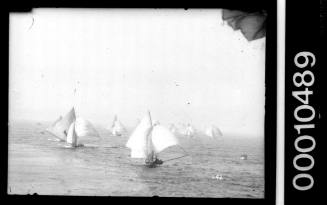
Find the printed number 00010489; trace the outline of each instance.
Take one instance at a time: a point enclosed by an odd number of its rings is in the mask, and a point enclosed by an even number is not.
[[[309,87],[313,85],[315,81],[314,74],[311,70],[306,70],[302,72],[295,72],[293,76],[293,84],[298,88],[303,88],[302,90],[292,91],[292,96],[296,98],[301,104],[296,107],[294,111],[294,117],[296,121],[303,124],[297,124],[293,126],[297,131],[298,136],[294,142],[294,147],[299,153],[293,159],[293,165],[296,170],[301,172],[294,176],[293,181],[293,187],[298,190],[303,191],[308,190],[312,188],[314,184],[314,180],[312,176],[307,172],[313,168],[314,164],[314,158],[308,153],[315,149],[316,142],[313,136],[307,135],[301,135],[301,131],[305,129],[314,129],[316,124],[309,123],[314,119],[315,115],[315,109],[309,103],[309,96],[313,94],[313,90],[309,90]],[[316,59],[313,53],[305,51],[296,54],[294,58],[294,62],[297,68],[304,69],[312,68],[316,64]],[[306,159],[310,161],[310,164],[305,166],[299,165],[298,161],[302,159]],[[300,142],[306,140],[312,141],[308,147],[303,147],[304,142],[300,148]],[[298,179],[305,179],[309,180],[309,183],[305,185],[298,183]],[[303,59],[304,57],[304,62],[299,62],[299,59]]]

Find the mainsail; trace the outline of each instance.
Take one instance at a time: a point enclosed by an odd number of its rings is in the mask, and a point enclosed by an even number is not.
[[[70,144],[74,147],[78,145],[78,139],[77,135],[75,131],[75,122],[73,122],[70,126],[70,128],[69,128],[67,137],[66,142]]]
[[[137,127],[132,134],[126,145],[127,147],[131,149],[131,158],[147,158],[151,155],[155,155],[162,151],[168,147],[179,144],[176,137],[166,128],[159,124],[153,125],[152,124],[150,113],[148,113],[141,121]]]
[[[155,152],[158,153],[171,146],[179,144],[176,138],[173,134],[173,133],[168,130],[168,129],[161,125],[157,125],[153,127],[152,132],[152,141],[153,147]]]
[[[151,131],[152,127],[152,123],[150,113],[148,112],[146,116],[143,118],[130,137],[125,146],[131,149],[131,157],[134,158],[146,158],[149,150],[148,145],[149,135]]]
[[[68,135],[68,130],[70,126],[76,119],[75,111],[74,107],[63,117],[60,116],[51,126],[46,129],[46,130],[61,140],[62,140],[66,141],[67,133]]]
[[[208,127],[206,131],[206,135],[212,138],[220,137],[222,136],[222,132],[216,127],[215,126],[212,126]]]
[[[91,122],[88,121],[80,117],[78,117],[75,122],[75,130],[78,137],[100,137],[100,135],[99,134],[91,123]]]
[[[58,116],[60,117],[51,125],[54,126],[58,123],[58,122],[62,120],[62,116]]]

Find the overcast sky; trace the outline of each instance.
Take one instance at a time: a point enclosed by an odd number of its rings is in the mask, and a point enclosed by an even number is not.
[[[146,110],[150,110],[153,118],[164,124],[173,123],[190,123],[199,129],[211,124],[218,126],[225,133],[229,132],[252,136],[263,136],[265,87],[264,83],[265,65],[265,38],[250,42],[245,39],[239,31],[234,31],[221,19],[221,9],[161,10],[156,9],[144,10],[128,10],[112,9],[102,10],[37,9],[30,13],[10,14],[10,83],[9,87],[10,103],[9,116],[11,120],[19,120],[28,119],[40,121],[53,121],[67,112],[74,105],[78,115],[96,124],[106,125],[111,123],[115,114],[126,125],[132,126],[145,114]]]

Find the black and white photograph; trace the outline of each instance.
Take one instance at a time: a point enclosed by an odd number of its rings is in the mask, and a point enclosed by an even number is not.
[[[11,12],[9,16],[9,76],[8,139],[8,195],[94,196],[167,197],[238,198],[263,199],[265,195],[265,145],[266,67],[266,19],[270,16],[266,10],[232,10],[223,8],[207,9],[163,9],[145,8],[141,9],[107,8],[98,9],[86,8],[35,8],[30,12]]]

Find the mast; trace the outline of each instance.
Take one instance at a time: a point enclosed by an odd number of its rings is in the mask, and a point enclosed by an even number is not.
[[[156,154],[157,153],[154,153],[152,142],[152,133],[153,127],[150,111],[148,111],[147,115],[148,115],[151,127],[149,132],[146,137],[146,144],[147,142],[146,151],[147,154],[146,161],[153,162],[154,158]]]
[[[117,120],[117,115],[115,115],[114,118],[111,128],[114,128],[116,124]]]

